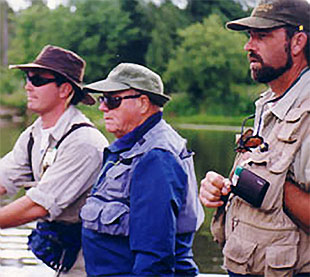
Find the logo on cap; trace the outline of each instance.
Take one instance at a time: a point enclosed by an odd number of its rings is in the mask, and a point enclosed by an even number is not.
[[[261,4],[263,5],[259,5],[256,9],[257,12],[268,12],[268,11],[273,9],[273,5],[271,4]]]

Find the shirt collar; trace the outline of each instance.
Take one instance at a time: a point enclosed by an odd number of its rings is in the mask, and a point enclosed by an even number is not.
[[[68,129],[72,123],[71,124],[71,120],[76,112],[76,108],[71,105],[70,105],[61,116],[58,120],[53,129],[51,133],[51,134],[56,141],[60,140],[61,138]]]
[[[77,112],[77,110],[74,106],[70,105],[64,112],[58,120],[51,130],[50,134],[56,142],[57,141],[61,139],[61,138],[68,129],[73,124],[71,119],[72,119]],[[38,129],[42,129],[42,120],[40,116],[36,121],[33,126],[33,131],[35,132],[39,132],[34,130]]]
[[[292,106],[300,96],[301,91],[303,90],[297,88],[300,86],[303,86],[305,80],[310,77],[310,72],[309,67],[306,67],[300,74],[293,84],[284,92],[283,97],[279,97],[279,100],[275,102],[275,104],[270,108],[271,112],[281,120],[283,120],[285,116],[291,108]],[[269,92],[271,93],[266,94],[267,98],[268,96],[270,97],[276,95],[270,91]],[[267,99],[267,101],[264,101],[265,103],[270,101],[271,103],[273,99]]]
[[[131,149],[135,143],[136,143],[152,128],[162,119],[162,112],[157,112],[151,116],[145,121],[140,125],[133,130],[122,137],[118,139],[109,146],[108,149],[112,152],[122,152],[128,149]]]

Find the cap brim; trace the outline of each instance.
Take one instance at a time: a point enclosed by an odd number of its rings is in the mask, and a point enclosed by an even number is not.
[[[125,84],[111,81],[107,80],[103,80],[87,85],[85,85],[84,88],[87,91],[91,93],[95,93],[110,92],[120,91],[128,89],[130,89],[130,86]]]
[[[141,90],[141,89],[133,87],[130,86],[123,83],[115,82],[108,80],[103,80],[87,85],[85,85],[83,89],[87,94],[87,92],[92,93],[104,93],[121,91],[126,90],[132,88]],[[157,103],[162,106],[163,105],[172,98],[169,96],[152,92],[148,91],[144,91],[149,97],[153,99],[155,103]]]
[[[164,104],[170,100],[171,100],[171,97],[167,95],[163,94],[159,94],[150,92],[145,92],[145,94],[149,96],[154,102],[155,103],[159,105],[159,106],[163,106]]]
[[[286,25],[286,23],[265,18],[260,17],[256,17],[252,16],[254,17],[248,17],[237,20],[231,21],[227,23],[226,24],[226,28],[236,31],[241,31],[250,29],[254,28],[255,29],[268,29],[282,26]]]

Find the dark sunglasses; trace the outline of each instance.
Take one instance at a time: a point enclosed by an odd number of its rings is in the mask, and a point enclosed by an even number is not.
[[[253,130],[249,129],[245,132],[244,133],[244,129],[246,122],[250,119],[252,119],[256,116],[253,114],[245,119],[242,124],[241,131],[241,135],[238,141],[237,142],[237,146],[234,150],[239,153],[243,153],[249,151],[253,151],[250,149],[259,147],[261,152],[269,151],[268,150],[268,144],[264,142],[264,141],[263,137],[259,136],[260,122],[258,127],[257,132],[254,136],[253,134]]]
[[[34,76],[29,76],[29,73],[26,73],[26,80],[31,82],[33,86],[38,87],[48,84],[49,83],[56,82],[59,80],[56,78],[45,78],[37,74],[33,75]]]
[[[99,95],[98,100],[100,104],[103,103],[107,106],[109,110],[115,109],[119,107],[124,99],[131,99],[138,98],[142,95],[141,94],[137,94],[137,95],[117,96],[114,97],[107,95],[100,96]]]

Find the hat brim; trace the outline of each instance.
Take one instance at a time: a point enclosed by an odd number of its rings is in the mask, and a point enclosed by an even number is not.
[[[145,92],[145,94],[149,96],[152,101],[160,106],[162,106],[167,102],[172,99],[171,98],[171,97],[167,95],[163,94],[159,94],[150,92]]]
[[[86,105],[93,105],[97,102],[96,101],[89,93],[85,92],[82,90],[84,94],[84,96],[82,100],[81,99],[81,103],[85,104]]]
[[[84,88],[85,91],[91,93],[105,93],[121,91],[126,90],[131,88],[140,90],[142,91],[152,99],[153,101],[161,106],[171,99],[169,96],[148,91],[141,90],[142,89],[132,87],[123,83],[115,82],[108,80],[103,80],[87,85],[85,85]]]
[[[226,24],[226,28],[229,29],[236,31],[242,31],[254,28],[255,29],[267,29],[284,26],[286,23],[265,18],[251,16],[253,17],[248,17],[237,20],[231,21],[227,23]]]
[[[9,69],[16,69],[27,70],[38,69],[42,69],[52,71],[57,73],[63,76],[72,82],[80,88],[82,89],[82,84],[81,84],[67,75],[62,72],[55,69],[51,67],[45,66],[39,64],[33,63],[29,63],[29,64],[11,65],[9,65]]]
[[[132,88],[130,86],[122,83],[110,81],[111,80],[101,80],[88,85],[85,85],[84,88],[85,89],[92,93],[112,92],[120,91]]]
[[[9,69],[31,70],[36,69],[40,69],[47,70],[58,73],[59,74],[63,76],[73,83],[73,84],[77,86],[77,88],[81,90],[81,94],[83,89],[82,84],[79,83],[75,80],[59,71],[58,71],[53,68],[45,66],[40,65],[35,63],[27,63],[29,64],[10,65],[9,64]],[[84,94],[84,96],[81,102],[86,105],[94,105],[96,102],[94,98],[88,93],[87,92],[83,92]]]

